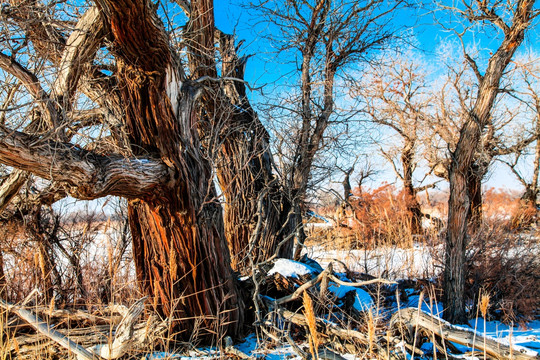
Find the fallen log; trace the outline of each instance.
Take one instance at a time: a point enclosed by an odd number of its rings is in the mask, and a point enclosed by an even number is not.
[[[439,318],[424,312],[416,308],[408,308],[400,310],[393,315],[390,322],[390,327],[401,333],[405,332],[409,335],[421,330],[434,335],[440,338],[444,341],[448,341],[469,347],[474,351],[486,354],[497,359],[504,359],[525,360],[540,359],[540,354],[534,351],[518,346],[510,346],[499,342],[492,338],[483,336],[477,332],[466,328],[453,325]]]

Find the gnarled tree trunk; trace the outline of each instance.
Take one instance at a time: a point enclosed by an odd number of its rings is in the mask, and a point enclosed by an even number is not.
[[[149,1],[98,1],[110,29],[118,70],[117,76],[123,103],[126,107],[125,121],[134,154],[157,153],[170,172],[169,182],[159,191],[129,201],[128,211],[134,247],[134,255],[138,278],[145,293],[152,296],[154,305],[161,314],[173,317],[173,325],[183,339],[189,339],[196,324],[209,331],[204,336],[227,333],[236,335],[242,323],[242,304],[231,272],[229,254],[224,237],[221,208],[217,202],[210,163],[202,154],[196,125],[197,119],[194,105],[201,91],[198,84],[183,79],[183,75],[170,50],[166,35]]]
[[[291,253],[277,247],[287,232],[283,227],[289,206],[272,172],[272,157],[269,146],[269,135],[249,103],[243,78],[247,58],[238,58],[233,36],[223,33],[215,28],[212,0],[197,0],[191,2],[189,8],[184,7],[190,19],[186,34],[191,76],[198,79],[207,79],[208,85],[201,101],[199,112],[205,119],[204,124],[199,124],[200,133],[205,137],[205,142],[217,147],[216,172],[220,187],[225,198],[224,213],[225,235],[232,255],[231,264],[234,270],[244,274],[250,273],[254,265],[269,258],[277,252],[283,257],[289,257]],[[222,63],[221,74],[223,78],[218,86],[214,44],[217,40]]]
[[[469,58],[477,75],[479,82],[475,103],[471,111],[465,114],[464,124],[461,129],[458,143],[452,155],[452,159],[449,171],[450,189],[448,224],[446,241],[443,300],[445,305],[444,318],[452,323],[465,323],[467,319],[465,308],[465,254],[467,246],[467,228],[471,213],[471,181],[470,174],[473,169],[474,159],[482,133],[490,121],[490,115],[494,102],[499,91],[499,84],[506,68],[523,39],[531,16],[534,0],[525,0],[512,5],[512,17],[510,25],[504,24],[504,39],[498,49],[491,57],[484,75],[480,75],[476,63]]]

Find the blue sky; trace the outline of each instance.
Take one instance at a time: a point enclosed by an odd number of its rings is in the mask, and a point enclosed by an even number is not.
[[[253,86],[259,86],[276,81],[280,82],[283,76],[291,70],[290,65],[286,65],[275,60],[269,43],[260,39],[260,32],[270,30],[261,24],[254,25],[256,17],[240,5],[244,1],[222,0],[214,2],[215,10],[216,25],[223,31],[229,33],[235,33],[239,40],[246,40],[240,53],[253,55],[248,62],[246,73],[246,78]],[[435,55],[440,43],[455,38],[450,31],[443,31],[440,27],[435,25],[434,15],[427,15],[423,17],[418,17],[420,10],[408,9],[401,12],[396,20],[406,26],[410,26],[418,47],[424,51],[427,60],[435,64],[438,60]],[[509,171],[503,165],[495,163],[486,181],[487,187],[520,188],[519,183]],[[469,38],[471,44],[479,44],[484,49],[485,59],[493,48],[499,44],[498,40],[484,29],[477,32],[474,37]],[[526,38],[525,47],[539,48],[536,42],[538,34],[538,29],[534,29]],[[253,103],[260,101],[262,97],[260,92],[251,92],[250,97]],[[381,176],[382,181],[392,181],[393,176],[391,171],[385,171],[386,175]]]

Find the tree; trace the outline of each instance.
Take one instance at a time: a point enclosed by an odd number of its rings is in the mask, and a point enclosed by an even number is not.
[[[247,94],[246,84],[243,80],[247,58],[238,56],[234,37],[215,28],[210,1],[193,1],[189,4],[178,1],[190,19],[186,34],[189,63],[192,77],[212,81],[204,90],[204,101],[200,102],[199,112],[201,120],[198,125],[210,157],[215,158],[217,178],[225,198],[224,211],[225,233],[231,252],[233,269],[247,275],[253,271],[254,266],[274,256],[291,257],[290,250],[283,246],[283,242],[291,231],[285,224],[291,206],[272,171],[273,166],[269,143],[269,135],[251,106]],[[220,54],[222,83],[217,83],[218,68],[214,41]]]
[[[524,109],[519,109],[521,114],[526,114],[528,121],[516,130],[521,134],[528,133],[527,137],[519,143],[522,151],[514,152],[512,158],[508,159],[498,159],[502,162],[507,165],[512,172],[525,189],[521,199],[525,208],[536,208],[540,190],[539,177],[540,179],[540,96],[538,88],[539,83],[537,73],[539,69],[539,65],[538,60],[529,60],[524,62],[518,62],[517,75],[519,80],[523,81],[523,88],[519,90],[515,90],[516,95]],[[523,159],[532,158],[532,169],[527,165],[525,170],[519,166]],[[523,164],[531,164],[530,160],[525,160]],[[524,151],[529,147],[531,151]],[[529,170],[529,177],[527,177],[527,170]],[[510,155],[510,153],[506,153],[502,155]]]
[[[144,293],[151,296],[153,304],[162,315],[173,317],[173,328],[182,330],[180,337],[189,338],[197,317],[201,327],[215,333],[237,334],[242,324],[243,304],[233,277],[223,226],[222,210],[213,183],[213,165],[200,142],[205,139],[199,128],[198,100],[204,100],[204,79],[195,72],[188,78],[153,3],[145,0],[97,1],[95,6],[88,8],[75,25],[70,21],[81,9],[32,1],[14,1],[2,7],[2,33],[7,44],[0,56],[0,67],[5,80],[9,76],[25,90],[17,103],[6,100],[10,109],[19,109],[18,113],[8,112],[0,131],[0,162],[17,169],[8,180],[13,184],[21,171],[32,173],[72,196],[81,199],[94,199],[109,195],[128,198],[128,211],[137,275]],[[212,1],[200,2],[209,11],[213,11]],[[42,86],[52,79],[51,87]]]
[[[449,169],[450,192],[448,226],[446,241],[443,301],[446,307],[444,317],[451,322],[463,323],[467,320],[464,295],[465,283],[465,254],[467,246],[467,225],[470,218],[471,199],[471,177],[474,170],[474,157],[483,134],[492,122],[491,114],[496,97],[501,92],[500,83],[507,67],[524,38],[525,32],[539,12],[533,9],[534,0],[521,0],[516,2],[506,3],[479,1],[463,1],[461,7],[449,9],[455,14],[463,18],[468,25],[463,25],[462,31],[454,30],[464,44],[464,35],[475,26],[479,26],[503,36],[497,48],[490,56],[483,74],[481,72],[479,63],[472,58],[463,44],[464,57],[476,76],[477,84],[473,106],[466,112],[462,112],[462,124],[458,141],[452,154]]]
[[[334,2],[326,0],[297,0],[288,2],[268,1],[258,1],[251,5],[263,17],[265,22],[276,28],[279,35],[268,38],[282,55],[294,59],[294,84],[287,84],[289,98],[273,105],[269,103],[271,119],[286,117],[288,126],[280,132],[288,135],[283,144],[282,161],[282,169],[286,190],[292,205],[292,212],[287,225],[297,232],[295,257],[299,257],[305,238],[302,223],[302,214],[315,160],[321,149],[328,147],[331,140],[327,138],[327,129],[332,122],[337,122],[353,115],[355,111],[344,112],[343,118],[339,119],[336,104],[337,82],[347,77],[345,69],[358,69],[361,63],[368,62],[379,49],[384,48],[391,39],[395,37],[395,32],[390,23],[395,11],[405,5],[404,1],[352,1]],[[286,245],[292,250],[293,242]]]
[[[474,104],[474,89],[476,85],[476,78],[469,66],[463,63],[464,59],[460,58],[454,58],[447,52],[456,52],[451,46],[449,50],[439,56],[446,58],[446,73],[440,80],[440,88],[433,90],[437,95],[433,97],[434,111],[424,119],[427,120],[424,155],[432,170],[433,174],[445,180],[449,180],[449,168],[451,161],[451,154],[456,148],[464,118],[460,115],[469,112]],[[474,154],[473,168],[469,177],[470,181],[468,186],[471,199],[469,223],[475,228],[480,228],[483,220],[483,199],[482,184],[494,161],[510,155],[518,155],[535,140],[535,135],[531,132],[518,130],[514,131],[520,121],[519,116],[521,111],[515,99],[517,87],[521,87],[521,82],[517,77],[510,75],[516,71],[513,69],[503,78],[504,82],[501,92],[494,103],[490,116],[490,124],[486,128],[481,137]]]
[[[377,63],[363,80],[358,92],[365,107],[365,111],[374,123],[385,127],[396,134],[400,143],[396,145],[392,137],[394,146],[385,146],[381,144],[381,151],[385,159],[391,164],[394,171],[402,182],[406,198],[406,205],[411,218],[411,233],[418,234],[422,231],[421,225],[423,214],[417,198],[417,193],[422,190],[433,186],[429,185],[419,188],[414,184],[413,175],[418,166],[417,153],[422,140],[422,126],[430,115],[429,108],[432,101],[431,97],[427,92],[427,85],[426,75],[419,62],[398,55],[394,56],[385,53],[384,58]],[[415,55],[408,54],[411,59]]]

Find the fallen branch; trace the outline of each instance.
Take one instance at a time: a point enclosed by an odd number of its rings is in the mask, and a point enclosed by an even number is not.
[[[87,349],[71,339],[60,331],[56,330],[32,312],[22,307],[8,304],[0,299],[0,306],[12,312],[27,322],[41,334],[76,355],[79,360],[96,360],[100,358],[109,359],[115,359],[124,355],[136,343],[147,337],[148,333],[148,326],[138,330],[135,329],[136,322],[144,310],[145,297],[139,300],[131,306],[116,329],[112,342],[109,344],[100,344]],[[96,333],[95,326],[93,330],[89,329],[84,330]],[[70,330],[70,335],[74,332],[74,330]],[[24,340],[30,343],[31,339]],[[18,346],[23,345],[18,341]],[[159,325],[154,328],[158,329]]]
[[[476,332],[462,327],[457,327],[439,318],[430,315],[415,308],[407,308],[398,311],[393,315],[390,323],[391,327],[401,331],[406,330],[410,334],[414,333],[415,329],[421,329],[436,335],[444,340],[467,346],[474,350],[478,350],[498,359],[506,359],[523,360],[540,359],[540,355],[535,352],[519,346],[509,346],[488,337],[484,337]]]
[[[7,310],[12,312],[26,321],[39,332],[56,342],[71,352],[77,355],[78,359],[85,360],[94,360],[98,359],[96,355],[91,353],[83,347],[72,341],[64,335],[57,331],[51,327],[32,312],[22,308],[8,304],[4,301],[0,299],[0,306]]]

